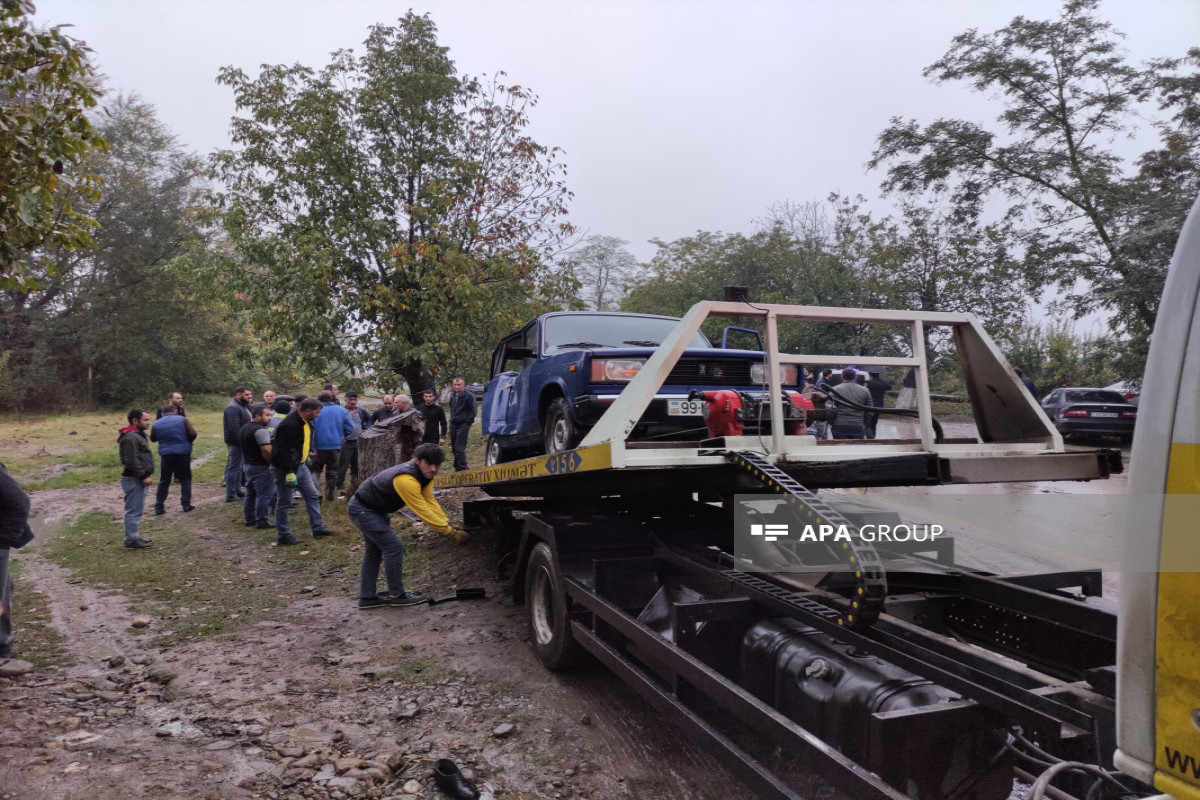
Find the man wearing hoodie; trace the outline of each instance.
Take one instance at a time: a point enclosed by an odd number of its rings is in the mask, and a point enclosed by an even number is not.
[[[3,464],[0,464],[0,659],[16,659],[15,636],[11,618],[13,585],[8,570],[10,548],[18,549],[32,540],[33,534],[28,523],[30,499],[8,473]]]
[[[120,484],[124,497],[124,547],[134,549],[144,549],[152,546],[152,541],[139,537],[139,523],[144,511],[145,498],[154,472],[154,460],[145,431],[151,426],[150,414],[140,409],[133,409],[127,414],[128,426],[119,431],[118,446],[121,464],[123,469]]]

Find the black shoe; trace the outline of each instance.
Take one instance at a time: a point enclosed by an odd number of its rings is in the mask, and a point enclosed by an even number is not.
[[[275,525],[265,522],[259,522],[254,526],[258,529],[271,529],[275,527]]]
[[[438,759],[433,765],[435,785],[446,795],[457,800],[477,800],[480,796],[480,792],[471,782],[467,781],[455,763],[448,759]]]
[[[244,524],[245,527],[253,527],[257,524],[256,523],[252,521],[245,521]]]
[[[165,508],[159,507],[154,508],[154,516],[160,516],[165,514]]]
[[[379,599],[385,602],[389,605],[398,607],[424,604],[428,604],[428,597],[409,591],[399,594],[388,594],[380,595]]]
[[[224,499],[226,503],[230,503],[241,502],[241,497],[228,496]]]
[[[133,540],[124,542],[124,547],[132,549],[145,549],[153,546],[153,541],[141,538],[137,538]]]
[[[276,544],[279,546],[288,546],[298,544],[299,540],[293,535],[289,535],[284,538],[278,538]]]
[[[10,643],[4,645],[0,645],[0,660],[9,659],[15,659],[18,657],[18,653],[15,647],[15,643],[10,642]]]
[[[312,535],[314,539],[318,538],[322,538],[330,536],[336,535],[336,531],[326,528],[322,528],[313,531]]]
[[[195,510],[197,508],[193,505],[188,504],[182,507],[183,512],[190,512]]]
[[[359,598],[358,607],[361,610],[365,610],[386,607],[390,605],[388,600],[378,596],[366,598]]]
[[[244,492],[239,490],[236,494],[236,498],[241,499],[245,498],[245,494]]]

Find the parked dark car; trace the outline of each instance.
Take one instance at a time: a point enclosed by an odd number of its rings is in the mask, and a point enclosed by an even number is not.
[[[575,448],[679,321],[675,318],[652,315],[600,312],[559,312],[544,314],[503,339],[493,352],[491,375],[483,401],[482,426],[487,444],[486,462],[490,465],[524,455],[559,452]],[[703,333],[696,334],[631,434],[630,439],[703,436],[705,402],[689,398],[690,392],[724,387],[761,395],[766,382],[762,351],[715,348]],[[798,365],[782,366],[782,385],[794,389],[799,388]]]
[[[474,382],[472,383],[466,384],[465,389],[473,395],[477,402],[482,402],[485,394],[485,384]]]
[[[1121,394],[1112,390],[1097,388],[1060,388],[1052,391],[1041,401],[1042,408],[1064,438],[1074,435],[1117,436],[1127,445],[1132,441],[1138,409]]]

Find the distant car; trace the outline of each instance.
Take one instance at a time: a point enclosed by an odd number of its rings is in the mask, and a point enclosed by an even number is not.
[[[482,426],[486,441],[486,464],[493,465],[523,455],[559,452],[575,448],[676,325],[678,319],[654,315],[601,312],[559,312],[544,314],[503,339],[493,352],[491,376],[482,406]],[[691,392],[728,388],[754,395],[762,395],[765,383],[762,351],[717,348],[699,331],[693,337],[629,438],[662,440],[691,436],[704,439],[706,402],[688,397]],[[780,380],[784,388],[799,389],[798,365],[783,365]]]
[[[1103,388],[1107,390],[1114,391],[1122,395],[1129,402],[1134,405],[1138,405],[1140,398],[1140,391],[1134,389],[1131,385],[1124,381],[1119,381]]]
[[[1074,435],[1118,436],[1125,445],[1132,441],[1138,409],[1119,392],[1098,388],[1060,388],[1054,390],[1041,401],[1042,408],[1064,438]]]
[[[485,384],[476,382],[465,385],[465,389],[474,396],[477,402],[482,402],[485,394]]]

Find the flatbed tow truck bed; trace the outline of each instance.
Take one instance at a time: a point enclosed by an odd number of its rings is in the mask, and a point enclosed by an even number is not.
[[[547,668],[564,669],[589,656],[602,662],[742,776],[754,798],[805,797],[799,774],[817,774],[854,798],[1008,798],[1014,777],[1028,781],[1052,762],[1073,761],[1111,770],[1115,722],[1116,617],[1102,598],[1098,570],[1004,577],[964,568],[953,562],[953,542],[875,547],[858,534],[870,514],[812,492],[822,488],[1105,478],[1122,467],[1116,451],[1065,452],[1061,438],[972,316],[703,302],[690,311],[578,448],[437,477],[436,489],[478,486],[491,498],[464,503],[465,522],[499,530],[501,571],[512,576],[514,599],[527,606],[532,646]],[[917,377],[917,439],[833,443],[785,433],[780,399],[771,403],[772,432],[762,436],[725,436],[666,445],[627,438],[686,342],[708,314],[764,316],[769,397],[781,398],[777,364],[872,363],[911,367]],[[809,570],[750,568],[735,539],[738,503],[744,496],[775,499],[813,522],[848,528],[850,541],[816,549],[825,561],[842,559],[839,570],[817,559]],[[868,321],[909,326],[913,339],[911,359],[778,353],[774,325],[782,317]],[[931,417],[922,326],[951,326],[980,435],[978,440],[944,440]],[[1056,796],[1133,797],[1149,791],[1131,780],[1080,772],[1059,782]],[[813,549],[788,544],[783,552],[806,562]]]

